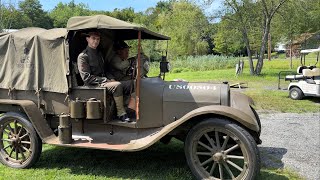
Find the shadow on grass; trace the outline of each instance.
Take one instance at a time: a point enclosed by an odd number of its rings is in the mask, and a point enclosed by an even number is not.
[[[73,148],[69,148],[50,146],[46,145],[39,161],[33,168],[36,170],[57,169],[68,169],[71,175],[88,175],[101,178],[124,179],[179,179],[183,180],[194,179],[187,165],[184,154],[183,143],[175,140],[168,145],[158,143],[148,149],[138,152],[133,152],[129,153],[98,150]],[[261,167],[268,167],[262,169],[258,179],[270,180],[274,179],[284,180],[289,179],[284,175],[278,174],[272,169],[279,168],[284,168],[281,159],[286,152],[286,149],[278,148],[260,147],[262,161],[266,161],[263,159],[272,159],[277,164],[270,166],[265,166],[264,162]]]
[[[167,145],[159,143],[145,150],[137,152],[118,152],[98,150],[89,149],[69,148],[49,146],[45,146],[39,161],[34,167],[36,169],[70,169],[70,174],[77,175],[90,175],[98,177],[104,177],[118,179],[184,179],[194,179],[187,165],[184,154],[183,143],[176,141]]]
[[[307,96],[309,97],[303,97],[306,99],[318,104],[320,104],[320,98],[318,97],[313,97]]]

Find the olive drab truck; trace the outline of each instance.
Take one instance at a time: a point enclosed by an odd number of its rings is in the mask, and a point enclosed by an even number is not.
[[[14,32],[0,34],[0,163],[13,168],[28,168],[35,164],[40,156],[43,143],[57,146],[87,148],[106,150],[132,152],[143,150],[159,141],[168,142],[172,137],[184,142],[185,156],[191,171],[196,179],[255,179],[260,172],[260,159],[257,144],[260,144],[261,125],[258,115],[253,107],[253,101],[245,95],[230,90],[228,83],[201,83],[165,81],[164,76],[168,69],[169,64],[165,56],[160,63],[160,75],[155,77],[141,77],[139,68],[136,77],[133,81],[135,94],[135,117],[131,123],[124,123],[116,118],[113,98],[105,88],[94,86],[84,86],[77,72],[77,56],[87,45],[83,33],[90,29],[97,29],[101,34],[100,49],[107,61],[112,51],[112,44],[117,40],[136,40],[138,44],[137,67],[141,66],[140,62],[141,40],[150,40],[167,41],[171,38],[157,33],[143,27],[125,22],[108,16],[98,15],[74,17],[70,18],[66,28],[53,29],[27,28]]]

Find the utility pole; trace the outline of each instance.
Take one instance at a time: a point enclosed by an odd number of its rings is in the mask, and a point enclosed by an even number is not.
[[[293,67],[292,60],[292,38],[290,41],[290,69],[294,68]]]
[[[268,60],[271,61],[271,34],[269,31],[268,38]]]

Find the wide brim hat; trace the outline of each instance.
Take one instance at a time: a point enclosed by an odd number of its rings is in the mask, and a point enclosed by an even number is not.
[[[131,48],[131,46],[130,46],[126,43],[124,41],[120,40],[121,41],[116,41],[114,44],[114,49],[119,50],[127,48]]]
[[[89,30],[83,33],[84,36],[88,37],[93,35],[97,36],[101,36],[101,34],[98,30],[94,29],[93,30]]]

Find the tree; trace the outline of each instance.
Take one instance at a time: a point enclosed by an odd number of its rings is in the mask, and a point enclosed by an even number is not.
[[[184,1],[179,2],[174,2],[172,5],[172,10],[159,15],[159,24],[161,24],[161,31],[167,34],[172,37],[169,47],[170,53],[178,56],[187,55],[200,55],[207,54],[208,47],[208,43],[206,40],[206,30],[209,24],[205,16],[200,8],[194,4]]]
[[[280,8],[287,0],[223,0],[224,7],[221,16],[233,23],[234,27],[240,31],[243,37],[243,40],[246,47],[249,60],[250,70],[250,75],[259,75],[263,67],[264,54],[266,49],[266,44],[268,36],[270,31],[272,19],[276,13]],[[261,40],[258,60],[255,70],[253,64],[251,52],[252,50],[251,43],[253,39],[254,41],[259,33],[261,38]],[[206,3],[211,4],[214,0],[204,0]],[[256,27],[260,27],[260,32],[258,31]]]
[[[124,21],[133,22],[134,19],[136,15],[133,8],[131,7],[129,8],[119,9],[115,8],[113,12],[111,12],[110,16],[111,16]]]
[[[266,49],[266,45],[268,37],[270,30],[271,23],[273,18],[275,14],[279,9],[287,0],[279,0],[276,2],[275,2],[272,0],[261,0],[261,6],[263,15],[262,28],[263,32],[261,45],[260,50],[260,54],[256,67],[255,74],[259,75],[261,72],[263,66],[264,54]]]
[[[70,2],[65,4],[61,2],[58,3],[55,7],[49,14],[49,15],[53,20],[54,27],[60,28],[65,27],[66,27],[68,19],[74,16],[85,16],[93,14],[93,12],[90,12],[90,11],[86,5],[82,3],[76,4],[73,0]]]
[[[27,0],[19,2],[19,7],[21,12],[22,10],[22,14],[27,16],[30,19],[32,26],[46,28],[48,29],[53,27],[53,23],[51,18],[48,15],[42,8],[42,6],[39,1],[40,0]]]
[[[218,32],[214,35],[214,39],[215,47],[214,49],[215,51],[224,55],[233,55],[239,51],[239,49],[242,49],[243,43],[241,34],[238,30],[234,29],[233,28],[232,23],[226,20],[222,20],[218,25]]]
[[[19,29],[27,27],[32,26],[31,20],[25,15],[20,11],[15,8],[15,4],[11,3],[11,1],[8,2],[2,1],[0,0],[0,31],[3,29]]]
[[[1,33],[3,29],[9,29],[11,28],[12,18],[9,16],[8,16],[14,8],[14,7],[11,3],[10,1],[7,5],[5,2],[4,2],[0,0],[0,31]]]

